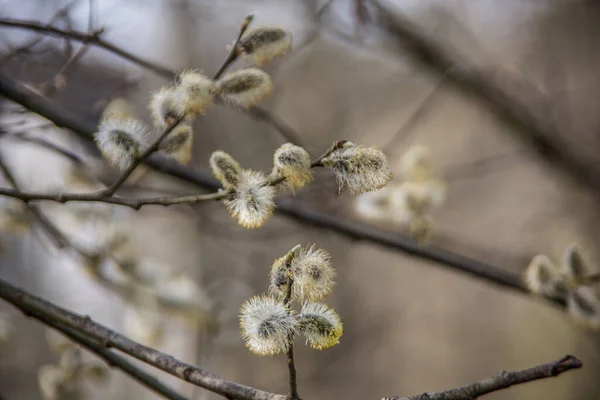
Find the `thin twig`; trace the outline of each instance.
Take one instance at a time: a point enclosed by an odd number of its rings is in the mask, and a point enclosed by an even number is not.
[[[289,376],[290,396],[290,400],[299,400],[300,398],[298,393],[297,382],[297,375],[294,358],[294,350],[293,345],[294,335],[292,334],[288,336],[289,345],[287,355],[287,361]],[[291,305],[290,305],[292,298],[292,289],[294,278],[292,273],[288,268],[288,281],[286,293],[285,297],[283,301],[288,313],[291,313]],[[292,250],[290,257],[292,257],[295,255]],[[289,260],[288,263],[289,266]]]
[[[137,359],[184,380],[213,392],[232,399],[257,400],[285,400],[286,396],[267,392],[226,380],[216,375],[181,361],[167,354],[135,342],[104,326],[94,321],[88,316],[82,316],[58,306],[24,291],[0,279],[0,297],[9,302],[18,308],[27,311],[29,315],[37,319],[40,314],[48,320],[55,322],[79,332],[86,336],[103,344],[105,348],[114,348]]]
[[[383,397],[382,400],[474,400],[484,395],[516,385],[547,378],[555,377],[563,373],[573,369],[578,369],[582,367],[582,362],[577,358],[571,355],[567,355],[559,360],[524,370],[509,372],[503,371],[478,382],[456,388],[434,393],[426,393],[409,397],[400,397],[396,396],[388,397]]]

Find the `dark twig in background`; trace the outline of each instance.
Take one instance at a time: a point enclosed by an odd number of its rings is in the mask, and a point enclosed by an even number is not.
[[[504,371],[480,381],[460,387],[435,393],[426,393],[409,397],[383,397],[382,400],[474,400],[486,394],[508,388],[515,385],[557,376],[572,369],[577,369],[582,367],[582,363],[578,358],[568,355],[559,360],[524,370],[509,372]]]

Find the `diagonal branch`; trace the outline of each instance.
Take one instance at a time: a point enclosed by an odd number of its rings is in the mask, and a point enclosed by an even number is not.
[[[550,123],[532,113],[529,106],[515,96],[511,96],[506,90],[496,85],[491,77],[474,66],[465,65],[464,61],[453,55],[451,51],[438,43],[431,37],[423,33],[407,18],[390,8],[386,1],[372,0],[372,4],[378,8],[383,22],[390,32],[401,41],[412,58],[440,74],[446,74],[448,81],[464,92],[476,98],[499,118],[508,123],[515,129],[511,131],[534,150],[540,158],[553,167],[559,167],[571,177],[596,192],[600,192],[600,172],[594,164],[586,161],[566,144],[560,132]]]
[[[577,358],[571,355],[567,355],[559,360],[524,370],[510,372],[502,371],[497,374],[477,382],[457,388],[447,390],[435,393],[426,393],[409,397],[400,397],[396,396],[388,397],[383,397],[382,400],[474,400],[484,395],[516,385],[547,378],[555,377],[563,373],[573,369],[578,369],[582,367],[582,362]]]
[[[181,361],[167,354],[135,342],[104,326],[94,321],[88,316],[83,316],[62,308],[13,286],[0,278],[0,297],[22,310],[29,316],[38,319],[43,316],[42,322],[49,321],[79,332],[88,337],[103,344],[106,349],[113,348],[186,381],[228,398],[248,400],[285,400],[286,396],[270,393],[229,381],[207,371]]]
[[[522,294],[530,295],[520,275],[499,267],[433,246],[422,247],[412,239],[369,225],[353,221],[317,211],[312,208],[302,205],[297,200],[278,198],[276,212],[295,219],[302,223],[324,229],[328,229],[351,239],[371,242],[449,268],[503,287],[512,289]],[[94,124],[59,107],[50,101],[1,74],[0,75],[0,94],[5,96],[53,122],[58,126],[66,128],[87,139],[91,139],[96,129]],[[197,185],[205,189],[214,191],[220,188],[220,183],[207,174],[195,172],[175,162],[153,154],[147,159],[147,164],[158,171]],[[557,300],[551,300],[556,304],[564,306],[564,302]]]

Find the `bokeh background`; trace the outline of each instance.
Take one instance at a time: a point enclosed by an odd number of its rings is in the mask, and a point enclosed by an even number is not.
[[[462,86],[415,57],[414,46],[401,39],[388,24],[396,13],[450,54],[457,68],[476,71],[557,132],[556,139],[594,169],[600,144],[598,53],[600,6],[596,1],[559,0],[331,1],[303,0],[179,0],[76,1],[0,0],[0,15],[83,31],[104,28],[103,38],[138,56],[174,70],[197,68],[212,74],[222,63],[245,15],[255,12],[255,23],[279,23],[294,32],[294,51],[266,67],[277,89],[262,106],[293,129],[311,156],[318,156],[336,140],[345,139],[383,148],[395,169],[403,153],[413,145],[427,146],[448,189],[446,202],[432,214],[436,228],[431,244],[520,273],[538,252],[558,260],[569,242],[579,242],[595,260],[600,260],[596,241],[600,219],[596,189],[583,184],[518,138],[523,134]],[[218,310],[219,334],[213,335],[202,322],[161,309],[157,324],[164,331],[154,346],[233,381],[275,392],[287,392],[285,357],[259,357],[244,349],[236,317],[243,300],[267,290],[267,275],[272,261],[297,244],[315,243],[329,251],[338,274],[336,290],[328,302],[341,316],[346,330],[339,346],[321,352],[297,345],[299,388],[301,397],[375,399],[388,395],[410,395],[460,386],[500,371],[526,368],[574,353],[585,362],[582,370],[488,395],[489,399],[597,399],[600,395],[600,352],[597,335],[574,324],[564,311],[547,303],[376,244],[351,240],[332,231],[319,229],[277,213],[261,230],[247,231],[235,224],[221,203],[166,208],[150,207],[139,210],[48,204],[43,206],[61,228],[81,240],[93,243],[112,225],[126,225],[128,236],[142,255],[166,271],[182,271],[202,289],[204,303]],[[82,45],[47,36],[26,50],[17,50],[40,36],[30,31],[0,28],[0,73],[26,84],[83,118],[96,122],[105,104],[114,97],[128,98],[142,117],[149,121],[148,101],[153,93],[169,80],[94,46],[56,78],[56,74]],[[52,243],[35,227],[25,234],[3,231],[0,277],[135,338],[145,334],[128,323],[132,301],[89,278],[74,255],[52,249]],[[193,158],[189,168],[208,172],[208,156],[217,149],[227,151],[244,166],[270,171],[273,151],[288,140],[269,124],[234,110],[217,106],[196,121]],[[5,399],[42,399],[36,375],[41,365],[57,363],[57,356],[49,348],[43,327],[0,301],[1,316],[13,325],[14,333],[0,352],[0,398]],[[72,190],[71,162],[41,146],[2,137],[0,150],[24,187],[38,190]],[[114,176],[89,142],[3,100],[0,127],[5,134],[22,132],[57,143],[82,156],[104,180]],[[364,220],[356,211],[356,197],[339,192],[331,172],[318,170],[316,182],[296,195],[293,204],[376,225],[402,236],[408,233],[406,226]],[[156,396],[115,371],[106,385],[86,385],[86,399],[152,399]],[[191,185],[151,172],[128,184],[124,193],[138,196],[198,192]],[[217,398],[156,370],[155,374],[195,399]],[[134,303],[139,311],[145,308],[141,300]],[[250,65],[242,59],[233,68]]]

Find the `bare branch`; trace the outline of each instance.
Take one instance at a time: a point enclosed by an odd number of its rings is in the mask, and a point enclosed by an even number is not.
[[[352,239],[372,242],[446,267],[506,288],[510,288],[522,294],[530,295],[519,274],[513,273],[506,269],[477,260],[433,246],[421,246],[413,240],[398,234],[365,224],[345,219],[307,207],[292,199],[278,198],[276,211],[303,223],[330,230]],[[0,75],[0,93],[60,126],[64,127],[85,138],[91,139],[96,129],[95,125],[59,107],[50,101],[1,74]],[[195,172],[163,157],[152,155],[147,159],[147,164],[156,170],[212,191],[219,189],[221,184],[208,174]],[[555,304],[564,306],[564,301],[552,299]]]
[[[213,78],[215,80],[219,79],[225,71],[232,63],[236,61],[240,54],[240,50],[238,46],[241,39],[243,35],[248,28],[255,15],[251,14],[244,19],[238,35],[234,43],[228,56],[222,65],[219,69],[215,74]]]
[[[577,369],[582,367],[582,362],[577,358],[571,355],[567,355],[559,360],[524,370],[509,372],[504,371],[480,381],[468,385],[435,393],[426,393],[409,397],[400,397],[396,396],[388,397],[383,397],[382,400],[474,400],[484,395],[516,385],[547,378],[555,377],[563,373],[573,369]]]
[[[285,400],[286,396],[267,392],[226,380],[216,375],[181,361],[167,354],[146,346],[141,345],[94,321],[88,316],[82,316],[55,305],[13,286],[4,280],[0,280],[0,297],[22,310],[29,316],[38,319],[40,315],[45,319],[41,322],[52,321],[79,332],[92,339],[101,343],[107,349],[114,348],[172,375],[213,392],[232,399],[257,400]]]

